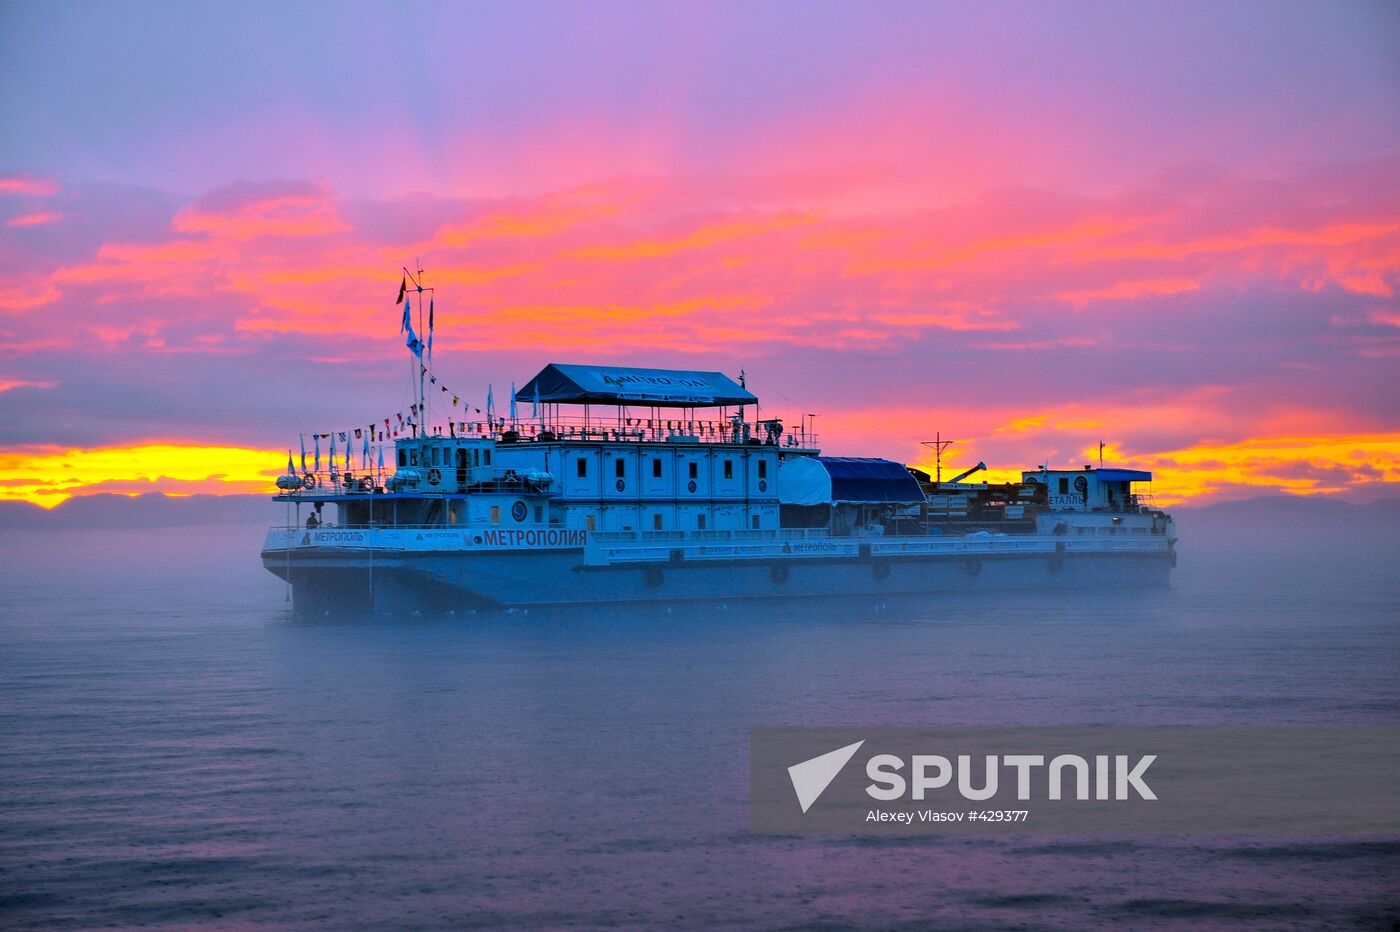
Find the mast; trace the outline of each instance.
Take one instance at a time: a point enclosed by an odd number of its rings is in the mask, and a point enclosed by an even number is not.
[[[921,445],[933,448],[935,452],[936,464],[936,483],[941,484],[941,457],[944,450],[955,442],[954,440],[942,440],[941,436],[941,432],[938,432],[934,441],[922,441]]]
[[[414,423],[414,437],[427,436],[427,414],[425,382],[430,360],[410,352],[417,367],[417,381],[418,385],[417,398],[417,418]],[[411,283],[418,296],[418,333],[430,337],[431,335],[423,326],[424,307],[422,303],[424,295],[428,294],[431,301],[435,289],[422,285],[424,270],[418,267],[416,276],[404,266],[404,274]]]

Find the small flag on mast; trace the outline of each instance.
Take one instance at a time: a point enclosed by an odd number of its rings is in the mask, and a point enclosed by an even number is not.
[[[406,288],[407,284],[406,274],[401,281],[401,287],[396,301],[396,305],[404,302],[407,292]]]
[[[410,301],[405,299],[403,303],[404,309],[401,324],[401,333],[407,330],[411,330]]]
[[[513,422],[517,419],[516,396],[515,386],[512,381],[509,408],[510,414],[510,418]]]
[[[306,458],[306,452],[304,442],[304,435],[299,435],[301,462],[301,469],[303,473],[307,473]]]
[[[430,298],[429,324],[428,329],[427,350],[428,358],[431,359],[434,327],[434,312],[435,300]]]
[[[320,435],[318,434],[313,435],[314,445],[314,471],[318,474],[320,471],[320,454],[319,443]]]

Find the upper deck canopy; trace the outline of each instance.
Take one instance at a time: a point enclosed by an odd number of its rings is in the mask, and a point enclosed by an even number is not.
[[[564,403],[625,405],[634,404],[661,407],[709,407],[756,404],[757,398],[722,373],[716,372],[554,364],[550,364],[517,391],[515,397],[518,402],[534,402],[538,388],[538,400],[543,403]]]

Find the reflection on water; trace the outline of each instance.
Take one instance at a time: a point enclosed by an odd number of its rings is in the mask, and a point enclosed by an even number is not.
[[[747,834],[747,729],[772,724],[1017,723],[1268,723],[1400,721],[1400,592],[1393,545],[1369,541],[1319,554],[1264,541],[1246,551],[1221,539],[1186,544],[1174,588],[1157,591],[742,604],[465,615],[369,623],[338,618],[292,623],[280,583],[257,565],[257,528],[25,535],[3,574],[8,591],[0,619],[0,922],[8,926],[304,924],[355,925],[740,925],[1141,926],[1190,920],[1264,927],[1391,923],[1400,917],[1400,847],[1393,843],[1068,842],[1051,839],[772,839]]]

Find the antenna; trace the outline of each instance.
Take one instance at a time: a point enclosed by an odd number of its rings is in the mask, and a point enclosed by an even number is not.
[[[956,442],[953,440],[942,440],[941,433],[936,433],[936,439],[933,441],[922,441],[921,444],[935,450],[936,466],[936,482],[941,483],[941,456],[944,450]]]

